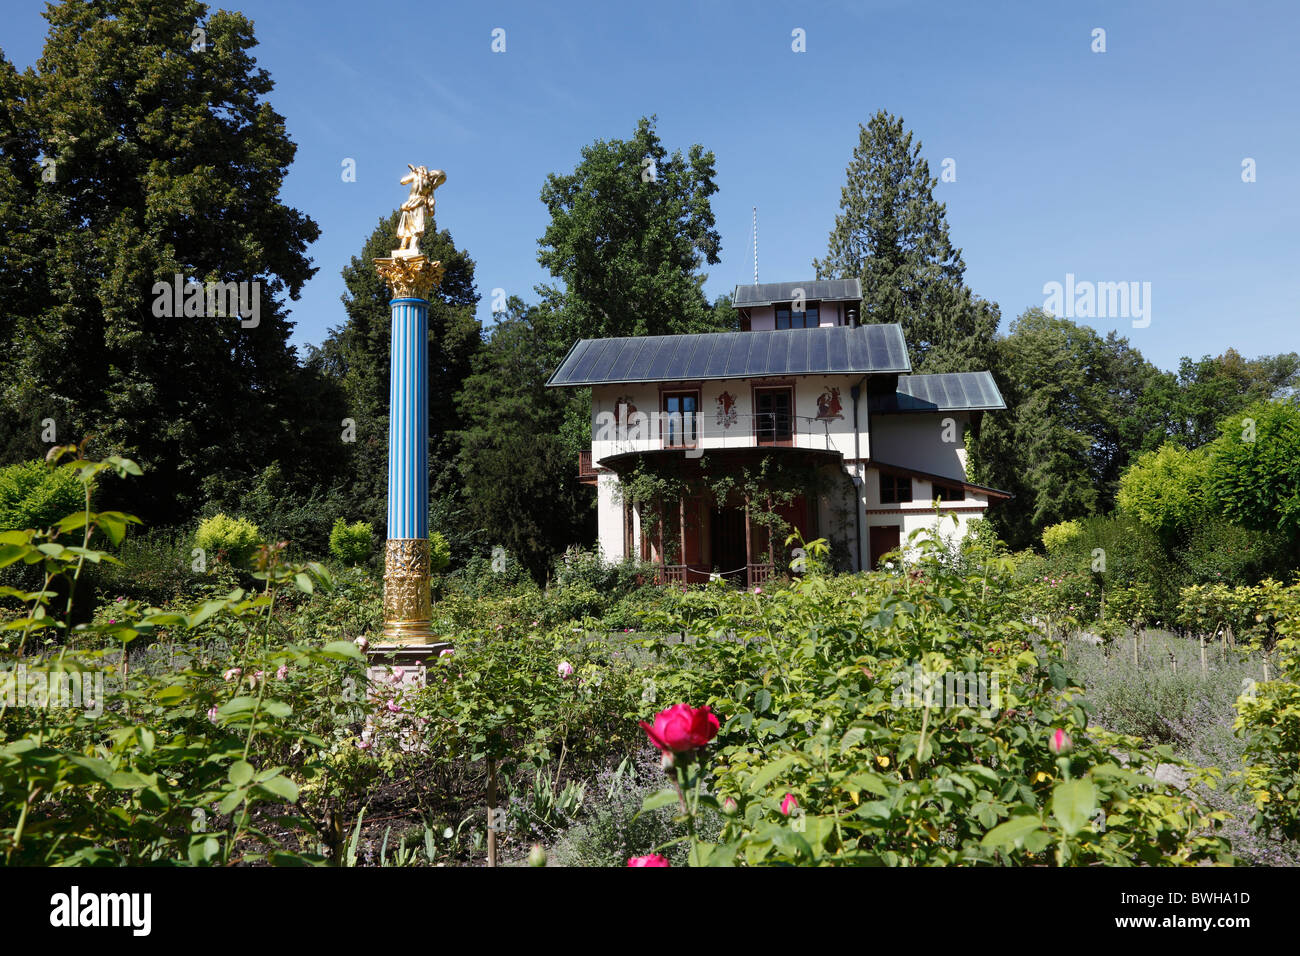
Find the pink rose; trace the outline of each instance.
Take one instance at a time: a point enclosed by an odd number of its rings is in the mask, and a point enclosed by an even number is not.
[[[400,704],[393,700],[389,700],[386,705],[387,710],[393,713],[400,713],[402,709]]]
[[[363,636],[355,639],[354,644],[363,652],[368,648],[369,644],[368,639]]]
[[[558,674],[562,679],[566,679],[574,673],[574,669],[568,661],[561,661],[557,669]]]
[[[207,712],[207,716],[210,722],[215,725],[217,722],[218,710],[216,706],[212,706]]]
[[[780,809],[783,815],[788,815],[799,806],[797,800],[792,793],[787,792],[781,804]]]
[[[242,668],[231,668],[224,672],[223,677],[225,681],[229,682],[239,677],[242,673]]]
[[[680,703],[657,714],[653,726],[641,720],[640,724],[654,745],[663,752],[686,753],[704,746],[715,737],[720,728],[719,720],[711,711],[709,707],[693,708],[688,704]]]
[[[657,854],[651,854],[649,855],[629,858],[627,865],[629,867],[669,867],[670,865],[667,859]]]
[[[439,657],[448,657],[453,656],[454,652],[452,648],[445,648],[440,651]]]
[[[1060,755],[1069,753],[1073,746],[1072,738],[1063,730],[1059,728],[1054,731],[1049,743],[1049,747],[1053,753]]]
[[[287,664],[281,664],[276,673],[276,679],[282,681],[286,679],[288,674],[288,669]]]

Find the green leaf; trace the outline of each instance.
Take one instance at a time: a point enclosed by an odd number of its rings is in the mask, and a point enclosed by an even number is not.
[[[246,796],[246,792],[241,789],[236,789],[226,794],[219,804],[219,812],[223,814],[230,814],[243,802]]]
[[[985,835],[981,841],[981,845],[988,848],[1003,848],[1012,846],[1032,832],[1042,827],[1042,820],[1036,815],[1031,813],[1012,818],[996,827]]]
[[[336,641],[328,644],[321,648],[321,652],[329,656],[339,656],[364,662],[365,658],[355,644],[349,641]]]
[[[232,764],[228,770],[228,780],[237,787],[241,787],[245,786],[253,779],[254,769],[247,761],[239,760]]]
[[[787,754],[767,764],[759,769],[749,781],[749,785],[752,790],[760,790],[765,788],[774,780],[783,773],[798,760],[797,755]]]
[[[1097,809],[1097,792],[1094,784],[1088,779],[1067,781],[1058,784],[1053,793],[1051,804],[1051,812],[1068,834],[1073,835],[1089,824]]]
[[[293,781],[282,775],[278,774],[259,783],[259,787],[291,803],[297,801],[299,794],[299,788]]]

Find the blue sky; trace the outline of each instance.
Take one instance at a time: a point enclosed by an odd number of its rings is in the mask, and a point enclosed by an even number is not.
[[[438,191],[438,221],[476,261],[481,319],[488,324],[494,287],[532,300],[534,284],[548,279],[535,257],[547,216],[537,196],[547,172],[572,170],[583,144],[631,133],[639,116],[654,113],[669,151],[697,142],[716,153],[718,191],[712,202],[724,249],[705,286],[710,298],[752,278],[751,207],[758,205],[761,280],[807,279],[826,244],[859,125],[881,107],[905,118],[937,176],[946,157],[955,161],[956,180],[937,187],[974,291],[1001,304],[1004,327],[1026,307],[1044,304],[1046,282],[1150,282],[1150,325],[1135,329],[1129,316],[1087,319],[1099,332],[1117,328],[1160,367],[1234,347],[1248,356],[1300,348],[1300,274],[1296,225],[1300,193],[1300,60],[1294,53],[1300,6],[1288,2],[863,3],[506,3],[404,4],[384,1],[231,0],[255,22],[258,60],[277,83],[271,99],[299,148],[283,197],[316,219],[324,234],[309,251],[320,270],[292,308],[296,343],[318,342],[343,319],[340,272],[378,221],[406,195],[398,181],[408,161],[446,169],[449,182]],[[43,3],[5,0],[0,46],[21,67],[34,63],[44,39]],[[356,159],[357,182],[342,182],[343,159]],[[506,52],[491,51],[493,29],[505,29]],[[806,53],[792,52],[794,29],[806,31]],[[1245,158],[1255,160],[1256,182],[1241,181]],[[1105,29],[1106,53],[1093,52],[1095,28]]]

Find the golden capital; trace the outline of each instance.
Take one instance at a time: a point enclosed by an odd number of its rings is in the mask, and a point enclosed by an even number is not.
[[[442,280],[444,271],[440,261],[430,261],[423,255],[407,255],[388,258],[376,258],[374,262],[378,273],[397,298],[412,297],[427,299]]]

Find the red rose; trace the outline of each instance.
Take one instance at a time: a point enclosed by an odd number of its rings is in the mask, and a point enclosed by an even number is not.
[[[667,859],[659,855],[653,854],[644,856],[628,858],[627,867],[669,867],[670,863]]]
[[[653,726],[643,721],[639,723],[656,747],[665,753],[687,753],[704,746],[715,737],[721,727],[719,721],[708,706],[693,709],[689,704],[681,703],[665,710],[656,715]]]

